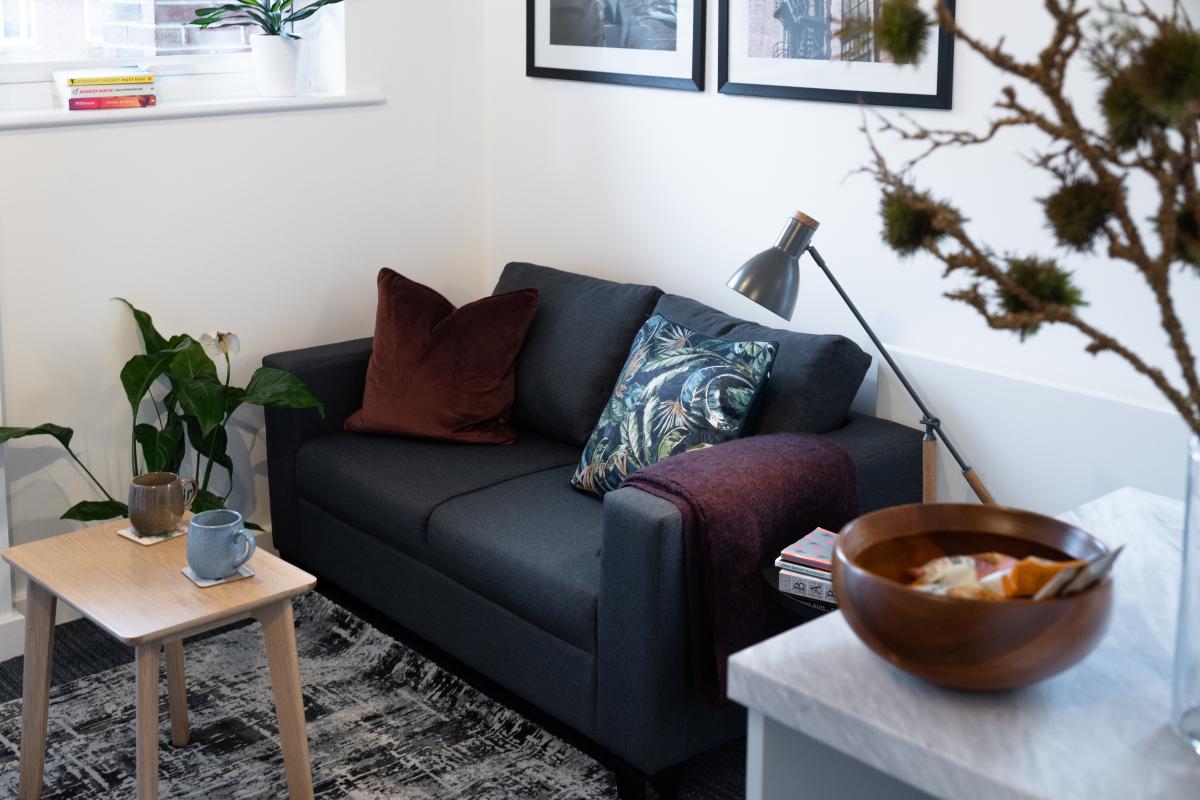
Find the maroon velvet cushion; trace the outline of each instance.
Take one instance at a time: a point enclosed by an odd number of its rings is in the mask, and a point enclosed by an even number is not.
[[[346,422],[344,429],[361,433],[396,434],[473,443],[510,444],[517,440],[510,420],[515,390],[514,365],[538,306],[538,291],[529,289],[484,298],[457,309],[437,292],[384,268],[377,277],[379,294],[375,336],[364,393],[363,407]]]

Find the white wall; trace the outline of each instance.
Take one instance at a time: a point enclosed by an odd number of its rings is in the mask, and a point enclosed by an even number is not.
[[[471,4],[385,0],[356,0],[346,5],[351,89],[374,85],[389,97],[384,107],[34,131],[0,135],[0,313],[7,425],[56,422],[76,428],[77,451],[119,498],[129,481],[129,412],[117,374],[139,343],[128,313],[108,298],[121,295],[150,311],[165,333],[235,330],[244,345],[233,378],[243,383],[270,352],[371,334],[374,319],[376,270],[387,264],[436,286],[459,303],[476,295],[482,269],[482,74],[480,14]],[[19,543],[70,529],[56,517],[73,502],[94,496],[83,475],[47,440],[10,447],[7,460],[14,540]],[[242,411],[231,451],[243,478],[231,501],[255,521],[268,520],[261,412]]]
[[[884,340],[962,373],[937,382],[929,397],[984,476],[1005,487],[1001,501],[1055,512],[1126,483],[1176,495],[1182,494],[1184,428],[1165,408],[1152,386],[1114,357],[1087,357],[1081,337],[1067,330],[1046,330],[1028,343],[988,329],[972,310],[944,299],[940,270],[926,258],[901,263],[879,240],[878,191],[867,176],[848,176],[868,158],[856,106],[721,96],[716,91],[717,2],[710,0],[708,91],[703,94],[524,78],[524,3],[520,0],[489,1],[486,25],[487,260],[490,280],[508,260],[530,260],[622,280],[644,281],[708,302],[729,312],[777,326],[782,322],[723,287],[726,279],[748,256],[770,245],[791,210],[801,209],[823,221],[818,245]],[[1031,198],[1045,194],[1048,183],[1021,161],[1039,140],[1011,133],[987,148],[943,155],[920,170],[921,182],[960,205],[982,239],[1002,250],[1053,250],[1039,207]],[[1164,335],[1152,321],[1150,295],[1128,269],[1096,257],[1063,256],[1087,288],[1090,318],[1160,364],[1170,364]],[[1025,55],[1045,43],[1049,28],[1041,0],[959,3],[959,21],[990,40],[1006,35],[1009,45]],[[960,46],[957,52],[954,112],[913,112],[928,125],[984,127],[1002,82],[995,70]],[[810,269],[792,328],[839,332],[865,343],[864,336],[816,269]],[[1079,423],[1067,401],[1043,409],[1035,405],[1049,383],[1055,390],[1108,396],[1085,422],[1094,434],[1088,447],[1045,462],[1035,451],[1055,449],[1059,429]],[[1188,275],[1179,280],[1183,318],[1200,319],[1200,282]],[[895,395],[885,372],[880,411],[909,423],[916,418]],[[1153,429],[1153,436],[1122,438],[1131,450],[1107,447],[1106,432],[1114,428]],[[973,389],[1006,387],[998,403],[981,403]],[[1168,464],[1167,478],[1150,481],[1141,464]],[[1081,97],[1095,92],[1090,78],[1081,72],[1073,82]],[[1051,491],[1065,470],[1072,473],[1071,490]],[[947,498],[966,496],[947,472]],[[913,362],[914,380],[922,384],[921,364]]]

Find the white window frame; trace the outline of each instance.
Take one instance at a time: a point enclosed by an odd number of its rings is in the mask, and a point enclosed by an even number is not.
[[[222,74],[251,72],[253,67],[250,53],[160,56],[142,59],[92,59],[69,61],[37,61],[0,63],[0,84],[50,83],[54,71],[63,70],[131,66],[135,63],[140,66],[153,66],[168,68],[172,66],[192,68],[185,74]]]
[[[30,4],[35,0],[18,0],[23,8],[23,16],[27,17],[23,26],[25,29],[22,36],[10,38],[2,35],[5,25],[5,15],[3,3],[0,1],[0,41],[4,42],[6,47],[14,48],[31,47],[36,44],[36,15],[31,12]]]

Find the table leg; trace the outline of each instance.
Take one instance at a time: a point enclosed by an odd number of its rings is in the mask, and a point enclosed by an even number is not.
[[[159,656],[162,650],[161,641],[137,646],[135,658],[136,664],[136,764],[138,800],[158,800],[159,697]]]
[[[165,645],[165,650],[172,742],[175,747],[182,747],[188,744],[190,736],[185,679],[185,666],[183,640],[176,640]]]
[[[313,800],[313,789],[291,600],[287,599],[259,610],[256,615],[263,628],[279,728],[290,800]]]
[[[44,764],[48,722],[48,711],[56,599],[50,592],[31,580],[28,585],[25,615],[25,628],[20,775],[19,797],[23,800],[36,800],[41,797],[44,778]]]

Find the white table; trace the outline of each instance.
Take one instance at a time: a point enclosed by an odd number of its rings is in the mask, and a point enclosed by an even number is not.
[[[974,800],[1148,798],[1200,798],[1200,758],[1175,737],[1169,727],[1170,682],[1181,559],[1182,504],[1134,489],[1123,489],[1063,516],[1112,546],[1127,545],[1116,571],[1116,604],[1109,632],[1096,650],[1077,666],[1041,684],[1013,692],[978,694],[939,689],[893,668],[861,644],[837,612],[733,655],[729,667],[728,696],[749,708],[748,799],[797,798],[970,798]]]

